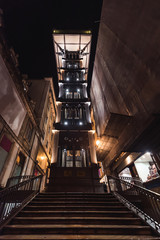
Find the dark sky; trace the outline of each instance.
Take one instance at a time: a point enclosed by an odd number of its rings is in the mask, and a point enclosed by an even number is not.
[[[92,63],[94,59],[94,55],[96,44],[96,40],[101,11],[102,0],[0,0],[0,6],[4,12],[4,18],[6,34],[10,44],[15,50],[15,52],[19,54],[20,69],[21,73],[28,74],[29,78],[34,78],[53,77],[56,90],[57,78],[55,65],[53,44],[52,37],[52,33],[53,29],[60,29],[69,30],[67,29],[86,30],[91,29],[93,33],[93,39],[91,63],[89,77],[90,82],[92,67]]]

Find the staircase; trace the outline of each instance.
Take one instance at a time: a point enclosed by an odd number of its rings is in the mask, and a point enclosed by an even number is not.
[[[12,239],[16,240],[21,239],[32,239],[36,240],[45,239],[94,239],[98,240],[103,239],[153,239],[160,239],[160,238],[155,236],[149,226],[144,225],[144,223],[118,201],[112,194],[90,193],[57,193],[48,192],[40,194],[34,199],[4,228],[0,239]]]

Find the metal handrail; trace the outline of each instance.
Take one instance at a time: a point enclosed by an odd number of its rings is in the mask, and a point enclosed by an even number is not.
[[[125,181],[119,178],[111,176],[108,176],[108,180],[109,190],[114,193],[115,196],[119,198],[119,200],[123,202],[127,207],[133,211],[139,216],[148,224],[160,234],[160,194],[154,192],[150,190],[143,188],[143,187],[127,181]],[[136,204],[131,203],[129,197],[131,194],[133,199],[133,194],[135,197],[136,195],[138,200],[141,200],[141,205],[137,206],[136,205]]]
[[[0,229],[1,229],[25,206],[37,195],[40,190],[42,177],[43,177],[41,174],[40,176],[36,176],[29,179],[25,181],[19,183],[11,187],[3,189],[4,190],[0,191]]]
[[[18,183],[31,178],[35,176],[33,175],[24,175],[22,176],[14,176],[8,179],[6,186],[7,188],[12,186],[18,184]]]
[[[141,178],[137,177],[125,177],[127,176],[123,177],[125,176],[120,176],[119,178],[125,181],[129,181],[129,182],[138,184],[139,185],[143,186],[143,183]]]

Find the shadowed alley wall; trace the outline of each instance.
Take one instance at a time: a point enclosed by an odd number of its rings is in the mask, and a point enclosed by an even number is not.
[[[159,78],[160,66],[160,1],[156,0],[121,0],[104,0],[103,3],[101,19],[92,80],[91,87],[91,97],[97,129],[98,136],[104,137],[108,147],[103,154],[105,161],[105,168],[123,151],[143,151],[148,148],[152,149],[157,149],[158,143],[154,141],[154,137],[159,138],[159,127],[156,123],[156,119],[159,119],[160,105],[160,82]],[[143,148],[141,143],[144,138]],[[146,130],[148,132],[146,137]],[[102,151],[104,149],[97,149]]]

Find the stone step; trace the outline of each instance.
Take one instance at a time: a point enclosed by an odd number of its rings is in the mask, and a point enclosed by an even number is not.
[[[85,216],[83,217],[89,216],[87,217],[91,216],[102,217],[100,216],[111,217],[133,217],[134,215],[131,211],[125,210],[127,211],[87,211],[89,210],[84,211],[80,210],[82,211],[48,211],[44,209],[43,211],[41,210],[37,211],[29,210],[31,211],[24,210],[20,212],[17,216],[36,216],[56,216],[54,217],[61,216],[77,216],[75,217],[81,216]]]
[[[139,235],[141,236],[133,235],[95,235],[79,235],[75,234],[69,235],[62,235],[58,234],[54,235],[51,234],[47,235],[42,234],[40,235],[6,235],[0,236],[0,239],[5,240],[3,239],[20,240],[42,240],[46,239],[55,240],[91,240],[102,240],[100,239],[107,240],[123,240],[121,239],[130,240],[153,240],[160,239],[159,237],[155,237],[148,235]]]
[[[73,224],[86,224],[90,223],[95,224],[109,224],[107,225],[115,224],[113,225],[117,224],[138,225],[143,225],[141,220],[138,218],[130,218],[124,217],[123,220],[120,216],[119,218],[117,217],[15,217],[11,222],[11,224],[43,224],[41,223],[50,224]]]
[[[113,196],[113,194],[111,193],[92,193],[78,192],[42,192],[38,195],[63,195],[68,196],[73,195],[80,196],[78,195],[85,196],[83,195],[94,196],[105,196],[103,195],[108,196]]]
[[[52,206],[46,205],[28,205],[23,209],[26,210],[34,210],[32,211],[39,210],[44,210],[42,209],[49,211],[49,210],[58,211],[67,211],[78,210],[76,211],[80,210],[83,211],[87,210],[98,211],[104,211],[106,210],[111,211],[120,210],[124,210],[128,209],[126,207],[122,205],[123,206],[108,206],[110,205],[102,206],[76,206],[60,205],[57,206],[53,205]]]
[[[54,205],[58,206],[59,204],[59,206],[64,205],[69,205],[73,206],[74,205],[79,205],[77,206],[81,205],[98,206],[100,205],[101,206],[123,206],[122,203],[118,202],[114,203],[116,202],[100,202],[102,203],[97,202],[85,201],[87,202],[83,201],[84,202],[74,201],[75,202],[71,201],[63,201],[59,202],[53,201],[32,201],[29,205],[43,205],[47,206],[46,205],[50,206]]]
[[[74,194],[70,195],[72,194],[68,195],[64,194],[65,195],[60,194],[62,195],[54,194],[40,194],[37,196],[41,197],[45,197],[56,198],[87,198],[91,199],[98,198],[114,198],[114,196],[112,195],[100,194],[102,195],[85,195],[87,194],[81,195],[76,195]]]
[[[70,197],[72,198],[66,197],[61,198],[45,197],[38,196],[32,201],[60,201],[58,202],[63,201],[85,201],[96,202],[94,201],[99,202],[117,202],[119,201],[115,198],[95,198],[91,199],[87,198],[74,198]]]
[[[101,234],[115,234],[128,235],[132,235],[132,234],[134,230],[134,235],[150,235],[151,233],[150,227],[146,226],[126,225],[92,225],[72,224],[53,224],[49,225],[47,224],[43,224],[35,225],[37,224],[32,225],[26,224],[28,225],[7,225],[3,230],[3,234],[8,234],[12,233],[13,234],[17,234],[21,233],[22,234],[40,234],[38,233],[47,234]]]

